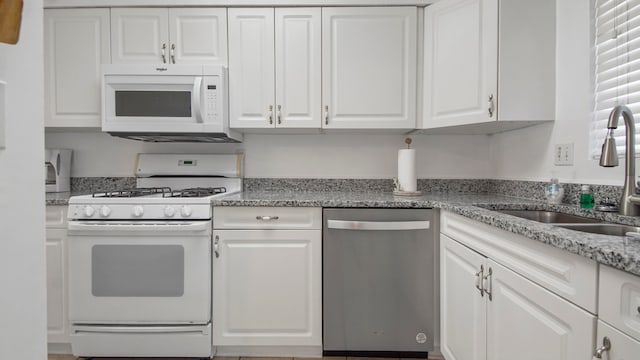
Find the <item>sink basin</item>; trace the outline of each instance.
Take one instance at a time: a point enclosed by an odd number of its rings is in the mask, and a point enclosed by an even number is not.
[[[554,223],[552,224],[563,223],[577,224],[588,223],[599,223],[603,222],[600,220],[556,212],[539,210],[495,210],[498,212],[534,221],[545,223]]]
[[[599,224],[556,224],[556,226],[568,229],[591,233],[607,235],[621,236],[625,236],[627,232],[638,233],[633,237],[640,238],[640,227],[636,227],[627,225],[615,224],[608,224],[603,223]]]

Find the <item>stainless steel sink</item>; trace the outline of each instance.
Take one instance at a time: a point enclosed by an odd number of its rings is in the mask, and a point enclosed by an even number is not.
[[[556,224],[561,223],[577,224],[588,223],[600,223],[603,221],[595,219],[579,216],[550,211],[536,210],[495,210],[495,211],[506,214],[522,218],[539,222]]]
[[[602,223],[600,224],[554,224],[556,226],[568,229],[591,233],[607,235],[621,236],[625,236],[627,233],[637,233],[637,235],[633,234],[633,237],[640,238],[640,227],[636,227],[627,225]]]

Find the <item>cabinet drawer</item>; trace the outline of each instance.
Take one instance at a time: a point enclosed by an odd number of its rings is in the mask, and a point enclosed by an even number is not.
[[[628,360],[637,359],[640,351],[640,341],[632,338],[612,327],[602,321],[598,321],[597,332],[596,347],[602,347],[604,338],[607,337],[610,341],[610,349],[606,353],[602,355],[602,359],[613,360]]]
[[[596,314],[597,284],[598,275],[596,262],[583,257],[492,226],[475,221],[459,215],[443,211],[441,217],[441,232],[503,265],[521,275],[592,313]]]
[[[321,208],[295,207],[216,207],[214,210],[214,229],[321,229],[322,225],[322,217]]]
[[[599,317],[603,320],[631,336],[640,341],[640,277],[605,266],[601,265],[600,270],[599,313]]]
[[[67,206],[59,206],[51,205],[46,207],[46,228],[67,228]]]

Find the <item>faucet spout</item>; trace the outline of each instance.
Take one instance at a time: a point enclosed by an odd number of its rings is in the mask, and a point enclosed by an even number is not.
[[[619,118],[622,116],[625,123],[626,132],[625,173],[625,178],[623,190],[619,208],[622,215],[636,216],[640,216],[640,196],[636,194],[635,177],[635,123],[634,116],[628,106],[620,105],[613,108],[609,116],[608,127],[609,131],[602,148],[602,152],[600,160],[600,166],[611,167],[618,165],[615,141],[612,134],[614,129],[618,127]]]

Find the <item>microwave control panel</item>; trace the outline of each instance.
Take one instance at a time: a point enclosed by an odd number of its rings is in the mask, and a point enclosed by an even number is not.
[[[206,115],[208,122],[217,122],[217,116],[218,88],[216,84],[209,83],[205,85],[205,99]]]

